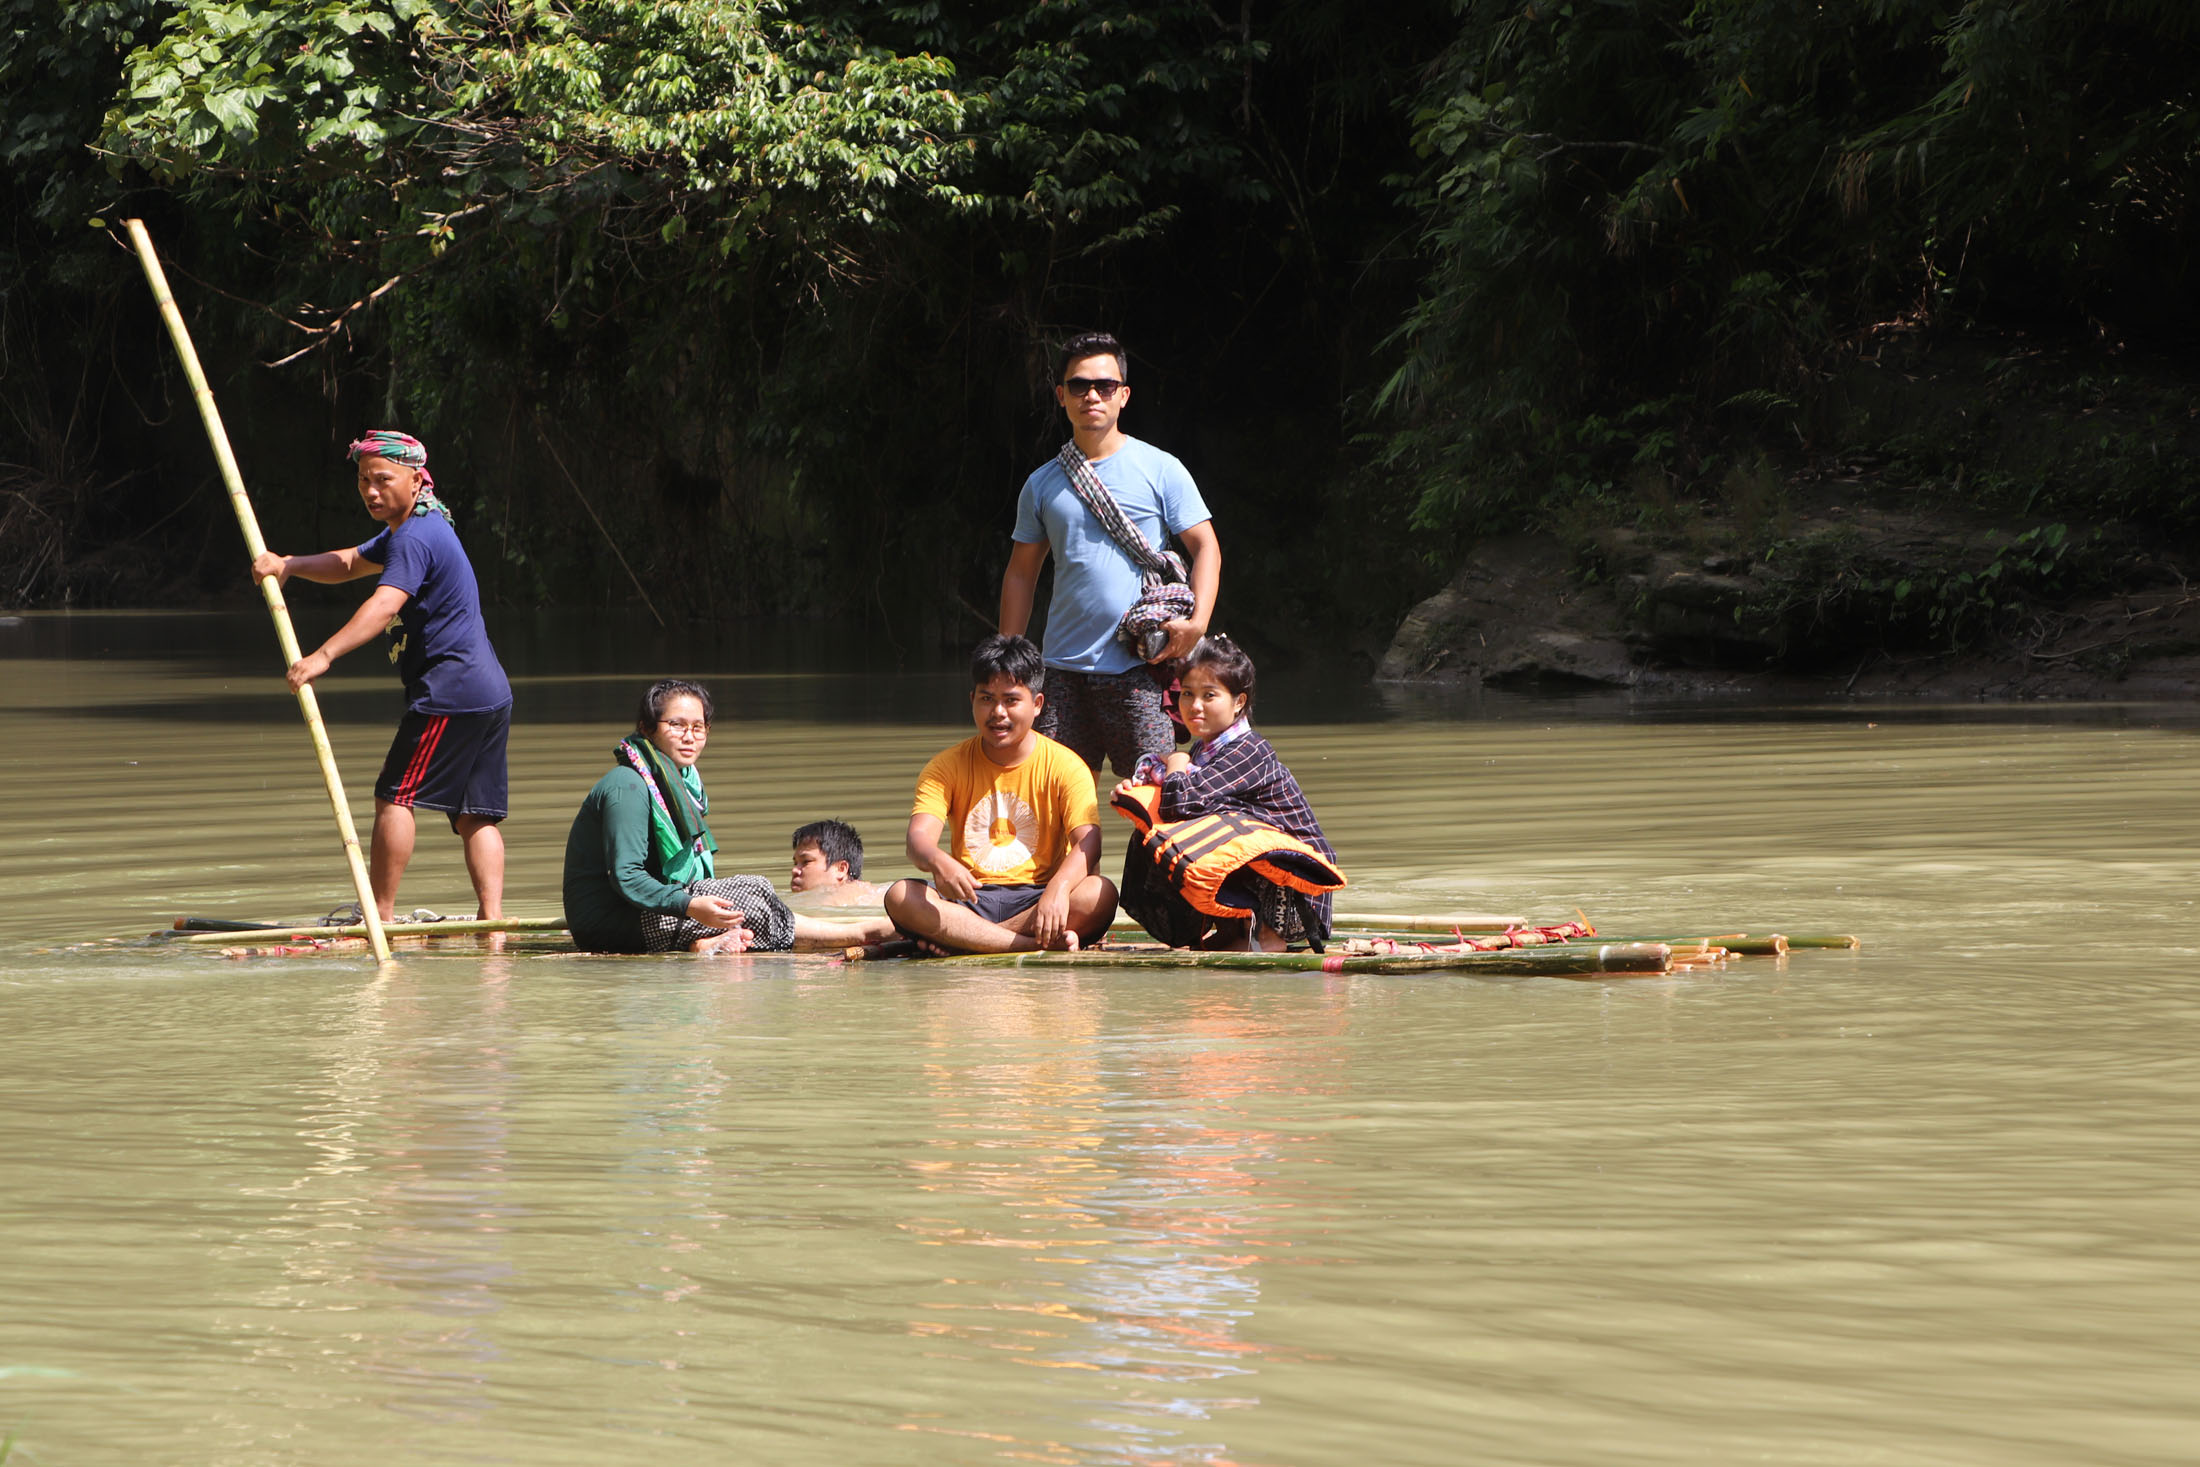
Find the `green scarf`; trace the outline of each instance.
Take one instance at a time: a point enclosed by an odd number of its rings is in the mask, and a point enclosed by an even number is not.
[[[714,875],[713,854],[719,846],[707,823],[708,800],[701,779],[692,766],[677,766],[644,737],[628,736],[615,749],[615,758],[640,773],[650,789],[652,845],[667,883],[679,887]]]

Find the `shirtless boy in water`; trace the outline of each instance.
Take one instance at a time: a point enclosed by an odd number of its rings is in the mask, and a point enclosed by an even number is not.
[[[860,878],[863,867],[863,845],[859,833],[845,821],[827,819],[811,822],[793,832],[789,892],[811,896],[818,906],[838,906],[876,903],[879,889]]]

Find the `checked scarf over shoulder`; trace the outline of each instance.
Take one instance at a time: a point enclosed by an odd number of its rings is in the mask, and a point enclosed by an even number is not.
[[[449,509],[433,492],[433,479],[427,468],[427,452],[424,445],[413,436],[392,430],[372,430],[348,446],[348,456],[353,462],[365,456],[377,456],[419,470],[421,483],[412,512],[413,517],[439,512],[455,528],[455,520]]]
[[[678,886],[715,875],[712,854],[719,847],[707,823],[708,800],[700,777],[692,767],[677,766],[645,738],[632,734],[615,746],[615,758],[641,774],[651,793],[651,843],[668,884]]]
[[[1142,583],[1141,595],[1125,613],[1116,631],[1119,638],[1143,659],[1152,659],[1166,642],[1165,622],[1189,616],[1196,605],[1183,558],[1171,550],[1155,550],[1131,521],[1073,440],[1065,443],[1056,459],[1076,496],[1139,567]]]

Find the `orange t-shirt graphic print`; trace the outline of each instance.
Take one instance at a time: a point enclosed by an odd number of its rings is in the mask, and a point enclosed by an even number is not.
[[[996,789],[976,800],[964,821],[959,848],[973,870],[984,876],[1024,868],[1034,861],[1040,836],[1037,814],[1015,791]]]

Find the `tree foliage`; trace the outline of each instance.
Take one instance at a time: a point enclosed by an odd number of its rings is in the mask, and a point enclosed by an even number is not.
[[[798,255],[826,255],[849,230],[877,225],[898,192],[953,206],[953,135],[965,115],[943,59],[882,53],[827,25],[805,24],[768,0],[584,0],[511,4],[477,0],[183,0],[167,14],[158,39],[124,58],[122,96],[105,117],[104,147],[190,199],[284,226],[318,248],[303,256],[319,267],[330,254],[391,275],[419,271],[476,242],[542,256],[545,240],[569,240],[587,257],[674,248],[685,262],[748,256],[776,243]]]
[[[2136,334],[2192,319],[2190,180],[2200,159],[2200,64],[2194,11],[2177,0],[2120,0],[2084,7],[2059,0],[1877,0],[1833,7],[1795,0],[1460,0],[1458,27],[1416,112],[1418,165],[1405,185],[1424,222],[1425,291],[1398,333],[1405,354],[1382,392],[1403,424],[1387,451],[1416,477],[1424,524],[1517,523],[1546,493],[1674,465],[1689,430],[1741,410],[1808,397],[1813,371],[1873,327],[2026,319]]]
[[[855,583],[881,618],[903,602],[982,609],[997,571],[1006,495],[1061,431],[1041,387],[1048,343],[1095,324],[1123,331],[1138,363],[1140,430],[1188,453],[1233,536],[1233,598],[1271,615],[1382,625],[1432,570],[1369,587],[1350,562],[1414,534],[1423,547],[1548,516],[1553,500],[1709,483],[1768,439],[1809,446],[1829,367],[1883,335],[2022,326],[2121,341],[2182,340],[2200,312],[2192,253],[2200,22],[2181,0],[1282,0],[1260,7],[1163,0],[0,0],[0,353],[52,366],[10,376],[9,413],[51,449],[0,454],[83,486],[113,481],[162,419],[158,354],[113,345],[138,294],[126,257],[84,223],[144,212],[187,280],[227,399],[271,404],[256,452],[302,458],[307,442],[274,447],[311,408],[329,440],[374,418],[436,434],[454,493],[500,547],[494,591],[523,601],[617,596],[578,488],[648,573],[712,614],[813,604]]]
[[[1331,0],[1260,18],[1185,0],[1021,0],[0,0],[12,48],[0,61],[11,190],[49,237],[24,241],[26,274],[75,275],[97,297],[128,296],[114,257],[82,223],[145,211],[190,280],[212,340],[274,369],[276,383],[323,396],[344,419],[387,418],[439,434],[488,505],[522,595],[556,597],[594,581],[590,531],[559,493],[527,486],[547,515],[505,519],[512,476],[557,483],[543,440],[591,438],[587,490],[610,500],[612,528],[650,543],[637,557],[717,610],[800,604],[830,567],[861,564],[882,611],[901,581],[944,576],[964,601],[985,599],[1007,491],[1058,430],[1033,382],[1051,339],[1094,324],[1118,327],[1191,382],[1308,325],[1342,352],[1341,298],[1312,272],[1402,225],[1360,138],[1404,135],[1391,101],[1414,38]],[[1332,445],[1345,431],[1328,368],[1294,381]],[[731,546],[773,547],[738,579],[708,573]],[[886,550],[919,533],[954,548],[914,565]],[[1165,438],[1169,395],[1143,377],[1147,426]],[[1387,14],[1436,19],[1443,0],[1381,0]],[[1258,307],[1267,298],[1299,302],[1273,332]]]

